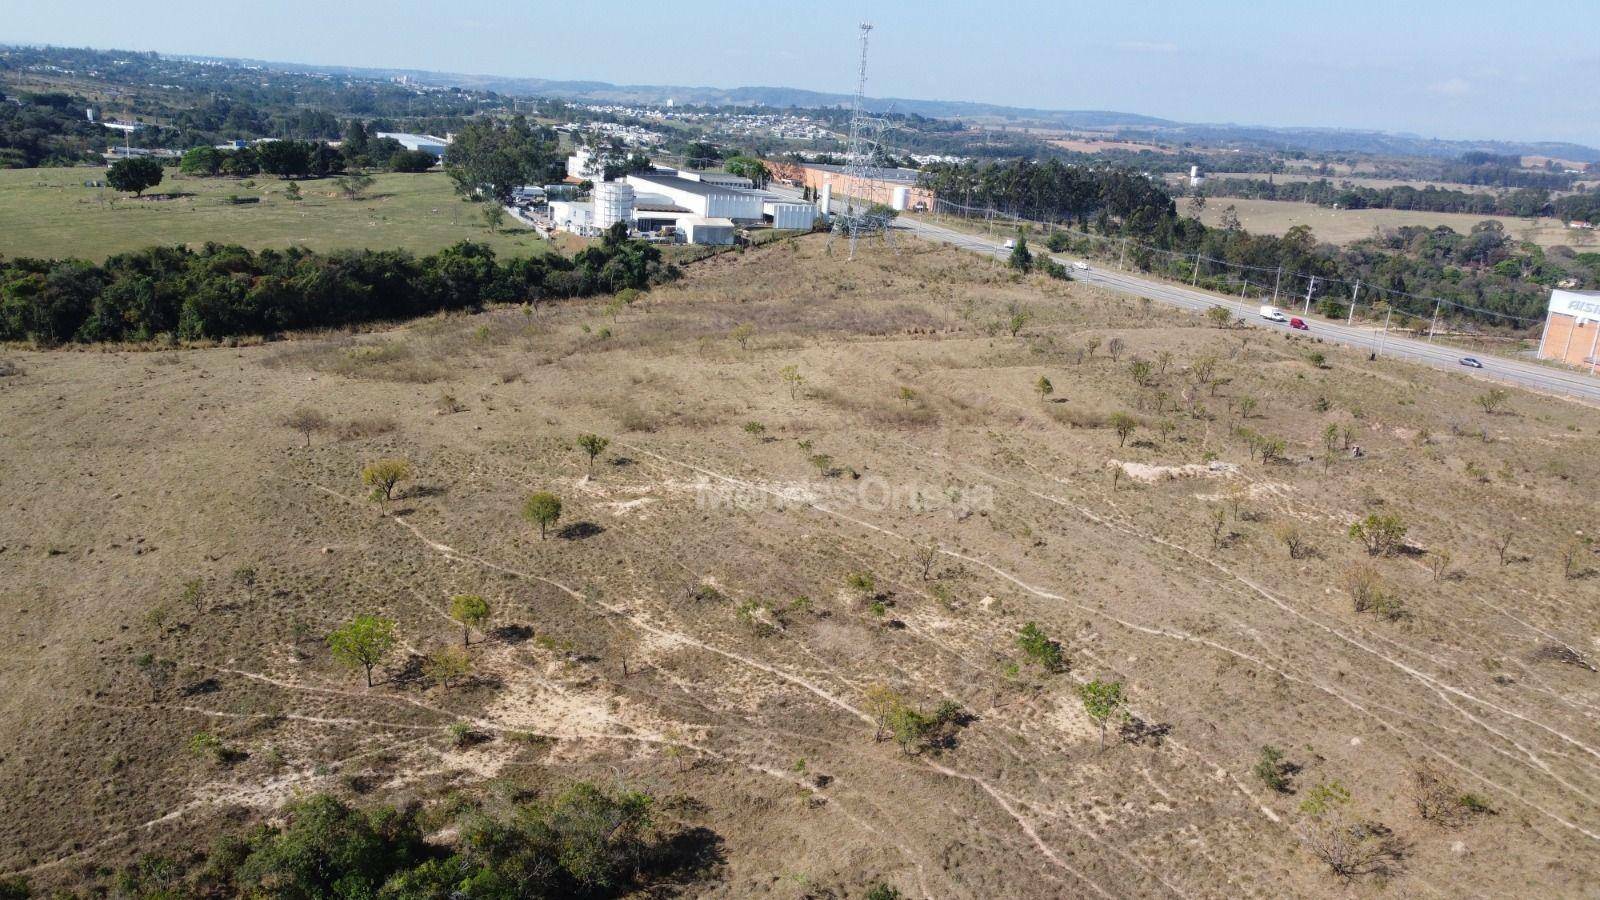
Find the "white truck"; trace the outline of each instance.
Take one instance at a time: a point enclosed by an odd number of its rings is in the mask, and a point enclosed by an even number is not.
[[[1281,309],[1270,305],[1262,305],[1259,311],[1261,318],[1280,323],[1287,322],[1287,317]]]

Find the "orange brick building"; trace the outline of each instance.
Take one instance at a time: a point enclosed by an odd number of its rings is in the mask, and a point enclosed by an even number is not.
[[[1581,291],[1553,290],[1539,349],[1540,358],[1588,368],[1591,372],[1600,367],[1600,291]]]
[[[810,163],[804,164],[769,162],[769,168],[776,179],[820,192],[824,186],[831,186],[832,196],[840,199],[851,197],[871,203],[880,203],[902,210],[933,210],[935,193],[917,184],[919,174],[916,170],[897,168],[876,168],[869,170],[870,177],[861,180],[847,175],[845,167]]]

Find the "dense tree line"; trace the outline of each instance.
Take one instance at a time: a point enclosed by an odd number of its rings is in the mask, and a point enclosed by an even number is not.
[[[1169,194],[1157,182],[1132,172],[1071,166],[1054,161],[927,166],[922,180],[946,202],[996,210],[1023,218],[1063,224],[1097,236],[1089,239],[1059,231],[1047,236],[1052,251],[1111,252],[1132,266],[1226,291],[1239,292],[1244,278],[1271,292],[1280,266],[1285,275],[1281,288],[1285,295],[1301,296],[1312,286],[1313,302],[1336,314],[1351,299],[1358,281],[1366,286],[1362,304],[1381,299],[1407,314],[1432,315],[1434,302],[1405,294],[1439,298],[1479,310],[1531,319],[1542,316],[1550,287],[1566,277],[1600,287],[1595,271],[1569,255],[1562,257],[1511,240],[1496,221],[1484,221],[1464,235],[1447,228],[1404,227],[1342,248],[1318,242],[1309,227],[1296,227],[1283,236],[1253,235],[1239,227],[1236,216],[1223,227],[1209,227],[1192,217],[1180,217]],[[1456,317],[1477,318],[1482,324],[1508,324],[1495,316],[1456,312]]]
[[[677,829],[663,823],[650,794],[626,791],[609,792],[583,781],[549,797],[514,796],[508,800],[428,808],[417,804],[360,809],[325,793],[291,803],[279,819],[219,840],[206,852],[173,857],[147,855],[114,875],[109,896],[178,900],[213,897],[342,898],[373,900],[422,900],[426,898],[474,898],[478,900],[592,900],[628,896],[652,884],[701,877],[716,860],[716,835],[704,829]],[[32,895],[25,879],[0,879],[0,896],[22,900]],[[457,834],[449,844],[430,839],[429,835],[447,827]]]
[[[1025,159],[990,163],[936,164],[924,167],[919,181],[944,201],[971,206],[992,207],[1023,218],[1076,222],[1080,227],[1100,216],[1126,222],[1129,229],[1142,232],[1155,228],[1159,221],[1176,215],[1172,198],[1149,178],[1127,170],[1073,166],[1054,159],[1041,163]]]
[[[154,247],[114,256],[98,265],[80,260],[15,259],[0,261],[0,340],[32,341],[48,345],[66,342],[143,341],[169,334],[185,340],[215,339],[404,318],[445,310],[474,308],[487,303],[567,298],[645,287],[676,274],[661,265],[658,249],[615,230],[570,258],[555,254],[498,261],[489,247],[467,241],[421,258],[405,250],[352,250],[323,254],[301,249],[252,251],[238,246],[209,244],[197,251],[181,247]]]
[[[1571,194],[1558,198],[1553,204],[1553,214],[1565,221],[1584,221],[1593,224],[1600,223],[1600,190]]]
[[[1381,188],[1357,186],[1347,182],[1336,185],[1330,180],[1276,183],[1254,179],[1211,179],[1206,182],[1201,192],[1208,196],[1307,202],[1346,209],[1389,209],[1525,217],[1551,215],[1552,209],[1549,192],[1540,188],[1521,188],[1503,194],[1454,190],[1430,186],[1420,189],[1404,185]]]
[[[0,90],[0,168],[24,168],[40,166],[71,165],[94,159],[109,141],[105,127],[87,120],[83,100],[61,92],[6,95]]]

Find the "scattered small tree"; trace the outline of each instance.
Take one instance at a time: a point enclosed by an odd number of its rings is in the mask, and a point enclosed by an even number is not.
[[[1047,672],[1056,673],[1066,671],[1068,665],[1059,642],[1052,640],[1036,623],[1028,622],[1021,629],[1016,641],[1017,645],[1028,659],[1044,668]]]
[[[398,484],[411,478],[412,472],[409,462],[403,459],[387,458],[369,464],[362,469],[361,476],[363,484],[371,488],[370,498],[375,502],[379,502],[385,510],[394,497]]]
[[[875,577],[869,572],[855,572],[847,576],[846,581],[847,587],[859,595],[864,600],[876,596]]]
[[[490,608],[488,603],[483,597],[473,594],[458,594],[451,598],[450,616],[461,624],[463,629],[463,647],[470,645],[470,628],[476,627],[481,629],[490,616]]]
[[[1119,337],[1111,337],[1106,345],[1108,354],[1114,363],[1120,361],[1120,357],[1124,351],[1126,346],[1124,341]]]
[[[1213,551],[1220,550],[1226,537],[1225,530],[1227,519],[1226,510],[1220,507],[1212,508],[1210,516],[1211,526],[1211,546]]]
[[[504,224],[506,217],[506,211],[497,203],[490,202],[483,207],[482,216],[486,227],[491,234],[497,233]]]
[[[796,365],[788,365],[779,370],[780,380],[787,386],[792,400],[797,399],[799,392],[805,383],[805,379]]]
[[[541,540],[545,539],[548,528],[552,526],[559,520],[562,510],[562,501],[551,492],[534,492],[526,499],[522,509],[522,515],[525,520],[540,527]]]
[[[1324,451],[1323,464],[1325,469],[1329,467],[1335,454],[1339,448],[1340,432],[1337,425],[1330,423],[1323,429],[1322,436]]]
[[[922,580],[926,581],[930,579],[933,568],[937,562],[940,554],[938,544],[930,543],[917,546],[914,552],[914,559]]]
[[[1119,439],[1119,448],[1125,446],[1126,440],[1136,430],[1137,422],[1132,416],[1122,412],[1113,413],[1109,420]]]
[[[1305,558],[1309,553],[1310,549],[1299,527],[1291,523],[1285,523],[1275,529],[1276,536],[1285,546],[1291,558],[1297,560]]]
[[[1453,555],[1446,549],[1440,548],[1429,552],[1429,564],[1435,581],[1442,581],[1449,573]]]
[[[349,666],[364,668],[368,688],[373,686],[372,671],[392,650],[396,642],[394,621],[367,614],[356,617],[348,624],[328,635],[326,641],[335,658]]]
[[[1509,392],[1500,388],[1492,388],[1484,393],[1476,396],[1475,401],[1487,414],[1494,415],[1509,397]]]
[[[1052,394],[1054,389],[1052,383],[1048,377],[1041,375],[1035,383],[1034,388],[1035,392],[1043,399],[1047,398]]]
[[[464,650],[451,646],[443,646],[431,652],[422,663],[422,671],[425,677],[438,683],[441,687],[448,688],[453,680],[464,678],[472,672],[472,657]]]
[[[742,426],[742,430],[746,433],[754,437],[760,438],[764,436],[767,430],[763,423],[753,421],[749,421]]]
[[[1592,553],[1594,546],[1594,538],[1580,534],[1575,536],[1564,544],[1561,553],[1562,566],[1564,579],[1572,580],[1578,578],[1586,572],[1581,562],[1584,553]]]
[[[199,578],[193,578],[184,583],[181,593],[181,599],[187,604],[193,607],[197,616],[203,612],[203,581]]]
[[[1284,762],[1284,751],[1271,745],[1266,745],[1261,748],[1259,759],[1252,771],[1268,788],[1278,793],[1290,793],[1290,782],[1288,776],[1289,768]]]
[[[733,328],[730,332],[730,337],[736,341],[742,350],[748,350],[748,344],[755,331],[754,327],[748,323],[741,323]]]
[[[334,180],[340,193],[348,200],[354,201],[360,199],[362,194],[374,185],[375,179],[368,175],[360,174],[342,175]]]
[[[1496,539],[1495,545],[1499,561],[1502,566],[1509,565],[1511,557],[1509,548],[1515,536],[1515,530],[1507,527]]]
[[[585,433],[578,438],[577,443],[587,456],[589,470],[592,471],[595,459],[606,450],[609,445],[609,439],[590,433]]]
[[[1026,237],[1023,231],[1019,228],[1010,256],[1008,263],[1011,268],[1024,272],[1032,268],[1033,262],[1033,256],[1027,245]]]
[[[327,429],[332,426],[329,418],[318,410],[304,406],[294,409],[284,420],[284,425],[300,433],[304,436],[306,448],[310,447],[313,434]]]
[[[876,724],[875,743],[883,740],[890,715],[903,703],[901,696],[891,688],[881,683],[875,683],[867,687],[864,691],[869,711]]]
[[[1096,350],[1101,344],[1101,339],[1096,336],[1090,336],[1085,343],[1087,357],[1092,358]]]
[[[1136,358],[1130,362],[1130,374],[1135,383],[1142,387],[1148,386],[1153,382],[1154,366],[1150,361]]]
[[[1100,751],[1103,752],[1107,723],[1114,716],[1125,714],[1126,700],[1121,682],[1108,682],[1096,679],[1079,686],[1079,694],[1087,714],[1098,725],[1100,734]]]
[[[1209,308],[1206,313],[1206,317],[1210,320],[1212,324],[1219,328],[1227,328],[1233,322],[1233,316],[1230,310],[1224,306],[1216,305]]]
[[[1348,531],[1350,537],[1361,541],[1371,556],[1392,556],[1403,548],[1407,527],[1396,515],[1374,513],[1352,524]]]
[[[1016,338],[1020,332],[1032,318],[1031,312],[1023,309],[1013,309],[1006,322],[1007,329],[1011,337]]]

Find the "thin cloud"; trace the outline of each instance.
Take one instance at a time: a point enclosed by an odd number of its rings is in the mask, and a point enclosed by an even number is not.
[[[1471,86],[1466,80],[1459,77],[1454,77],[1429,85],[1427,89],[1431,93],[1448,97],[1458,97],[1463,96],[1471,92]]]
[[[1158,42],[1128,41],[1114,45],[1119,49],[1135,52],[1152,53],[1172,53],[1177,52],[1179,48],[1177,44],[1170,42]]]

